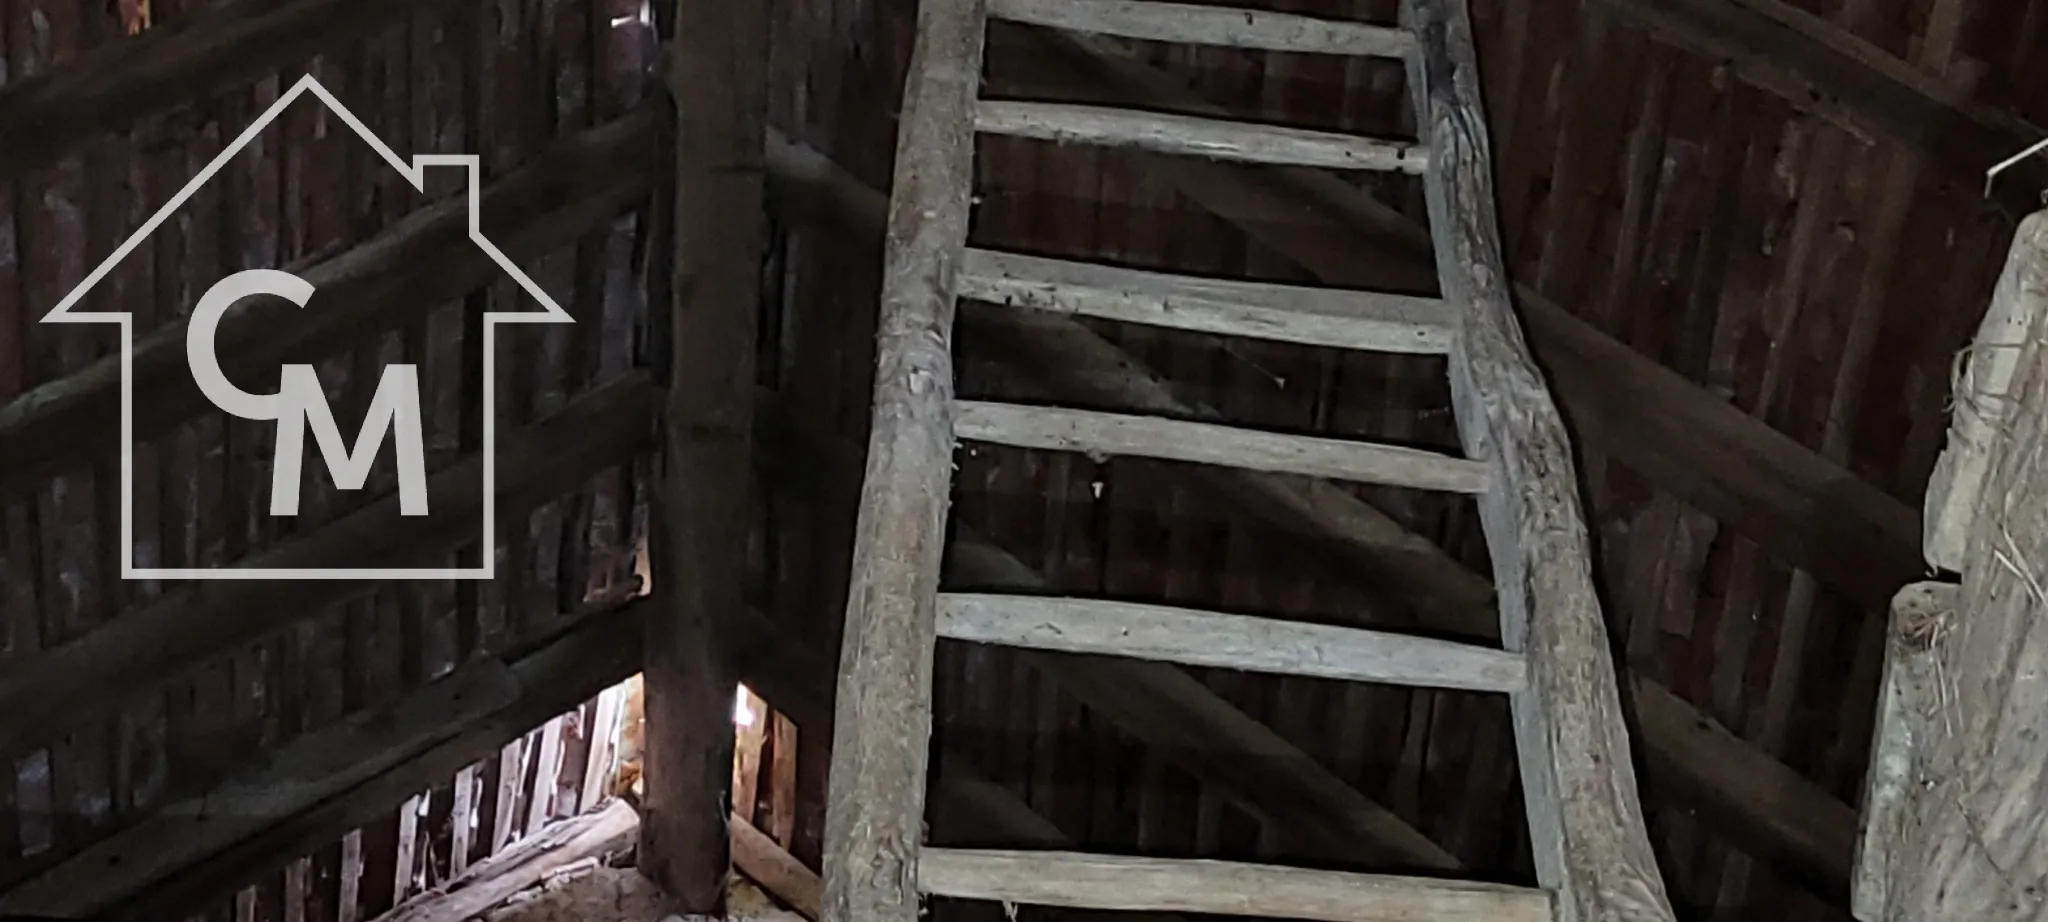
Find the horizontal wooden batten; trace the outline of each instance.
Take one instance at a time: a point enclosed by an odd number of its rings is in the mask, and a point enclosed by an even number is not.
[[[1481,463],[1428,451],[1374,443],[1256,431],[1225,425],[1086,410],[961,400],[956,404],[955,437],[1026,448],[1080,452],[1095,455],[1144,457],[1393,486],[1471,494],[1483,493],[1492,479],[1488,468]]]
[[[1525,687],[1525,662],[1521,656],[1506,651],[1431,638],[1167,606],[1116,601],[1003,594],[947,593],[940,595],[938,634],[951,639],[1065,652],[1108,655],[1268,673],[1472,691],[1511,692]]]
[[[1314,920],[1318,922],[1361,922],[1365,920],[1429,920],[1435,922],[1550,922],[1551,901],[1544,891],[1489,883],[1302,869],[1219,861],[1108,856],[1056,851],[975,850],[926,847],[920,851],[917,876],[920,889],[931,895],[1037,905],[1127,911],[1164,911]]]
[[[1411,35],[1398,28],[1270,11],[1139,0],[990,0],[989,12],[992,17],[1053,28],[1153,41],[1287,52],[1402,58],[1415,48]]]
[[[1409,354],[1448,354],[1454,333],[1454,314],[1440,299],[1395,294],[1197,277],[979,249],[968,251],[959,276],[959,295],[976,300],[1212,334],[1239,336],[1320,346]]]
[[[975,125],[976,131],[1064,143],[1084,143],[1237,161],[1341,169],[1361,169],[1423,174],[1429,165],[1426,148],[1411,142],[1384,140],[1296,128],[1081,104],[983,99],[976,104]]]

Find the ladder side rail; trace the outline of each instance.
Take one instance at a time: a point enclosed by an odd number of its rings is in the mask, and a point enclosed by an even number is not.
[[[1403,0],[1402,21],[1418,40],[1406,67],[1420,134],[1432,146],[1431,169],[1425,175],[1425,194],[1444,300],[1463,311],[1449,361],[1455,415],[1469,455],[1496,465],[1494,489],[1478,498],[1490,550],[1505,646],[1528,656],[1527,692],[1512,695],[1513,720],[1538,879],[1555,893],[1561,922],[1669,922],[1674,918],[1645,827],[1605,624],[1591,579],[1589,545],[1567,431],[1523,338],[1501,252],[1487,133],[1466,0]]]
[[[872,425],[855,535],[836,704],[823,855],[823,922],[918,922],[916,867],[921,839],[931,724],[931,675],[935,644],[937,595],[952,476],[954,375],[951,352],[959,268],[966,248],[974,156],[974,112],[985,48],[985,0],[921,0],[898,134],[879,313]]]

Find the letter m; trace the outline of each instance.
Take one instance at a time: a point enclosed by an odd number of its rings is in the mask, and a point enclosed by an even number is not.
[[[312,364],[283,365],[278,408],[270,514],[281,516],[297,515],[305,434],[308,423],[337,489],[362,489],[388,429],[393,433],[398,473],[401,516],[428,515],[423,437],[417,367],[409,363],[385,367],[352,450],[345,444]]]

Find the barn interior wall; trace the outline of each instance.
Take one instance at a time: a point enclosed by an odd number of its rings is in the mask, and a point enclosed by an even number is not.
[[[644,532],[642,471],[621,454],[508,498],[492,582],[328,583],[300,605],[279,605],[255,632],[55,735],[0,752],[0,892],[148,829],[153,812],[263,766],[265,756],[397,703],[470,665],[547,643],[633,590],[633,552]],[[551,152],[606,134],[646,135],[630,118],[645,97],[650,41],[638,0],[494,0],[409,5],[360,38],[326,42],[316,55],[127,124],[47,165],[0,177],[0,402],[72,379],[110,356],[117,342],[106,327],[37,325],[55,301],[301,75],[312,74],[399,154],[478,152],[488,189]],[[460,187],[430,183],[427,197],[412,192],[330,114],[303,98],[107,278],[87,303],[134,312],[138,337],[176,326],[211,278],[250,264],[315,270],[373,256]],[[533,794],[580,781],[595,699],[554,718],[535,713],[499,755],[443,773],[434,789],[395,792],[381,819],[248,868],[198,907],[224,919],[365,920],[451,869],[448,816],[459,783],[483,819],[466,859],[480,858],[548,816],[576,810],[582,792]],[[118,639],[167,605],[204,620],[212,603],[191,583],[119,579],[112,514],[118,488],[111,460],[71,464],[36,482],[12,483],[0,507],[0,675],[101,632]],[[209,411],[174,420],[136,444],[138,564],[205,567],[244,562],[321,537],[395,488],[390,453],[382,454],[362,492],[337,491],[319,464],[297,519],[267,518],[269,433],[256,424]],[[645,315],[639,274],[643,216],[631,207],[546,227],[485,228],[578,322],[499,336],[499,429],[576,415],[627,385]],[[345,428],[362,414],[379,364],[420,363],[430,473],[477,451],[480,424],[469,412],[481,381],[478,317],[488,309],[531,310],[508,280],[436,303],[407,303],[319,348],[318,370]],[[166,41],[234,14],[234,6],[153,0],[146,29],[111,4],[13,0],[0,5],[0,73],[7,82],[75,79],[82,67],[119,68],[92,53],[108,43]],[[450,546],[417,563],[476,564],[476,549]],[[574,773],[540,768],[554,757]]]

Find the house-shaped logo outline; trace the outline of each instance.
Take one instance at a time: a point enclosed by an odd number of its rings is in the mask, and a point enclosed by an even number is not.
[[[313,579],[336,580],[441,579],[492,579],[495,557],[495,331],[499,323],[573,323],[575,319],[482,234],[480,226],[480,162],[477,155],[416,154],[409,166],[309,73],[293,85],[74,288],[40,323],[116,323],[120,329],[120,464],[121,468],[120,535],[121,570],[123,579]],[[138,568],[134,562],[134,328],[129,312],[74,312],[72,308],[290,105],[310,92],[412,186],[423,193],[426,167],[455,166],[467,169],[467,231],[470,241],[483,251],[544,309],[540,311],[489,311],[483,315],[482,421],[483,499],[480,567],[473,568],[256,568],[231,565],[218,568]]]

